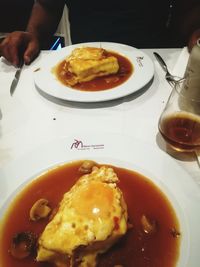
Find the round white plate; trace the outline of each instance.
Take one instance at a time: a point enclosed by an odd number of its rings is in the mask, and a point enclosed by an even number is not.
[[[165,193],[172,204],[175,210],[179,220],[181,229],[181,248],[179,260],[176,267],[197,267],[200,261],[200,255],[199,251],[200,243],[200,218],[199,214],[200,192],[200,188],[184,170],[169,156],[157,148],[125,136],[113,135],[103,135],[99,136],[89,135],[79,135],[64,138],[38,148],[29,155],[25,155],[21,158],[11,163],[5,168],[0,170],[0,220],[2,217],[6,208],[15,194],[29,181],[48,169],[63,163],[79,159],[93,159],[100,163],[107,163],[137,171],[150,179]]]
[[[79,102],[95,102],[106,101],[115,99],[123,97],[135,92],[142,88],[153,78],[154,72],[154,66],[152,60],[146,54],[139,50],[133,47],[127,45],[115,43],[101,42],[102,43],[96,42],[92,43],[84,43],[73,45],[63,48],[48,55],[44,58],[39,66],[41,70],[34,72],[34,79],[36,87],[37,88],[49,95],[60,99]],[[73,89],[62,84],[55,76],[51,71],[51,68],[71,54],[72,50],[78,47],[101,47],[105,49],[114,51],[126,57],[130,60],[134,67],[134,72],[127,81],[120,85],[114,88],[106,90],[93,92],[89,92]]]

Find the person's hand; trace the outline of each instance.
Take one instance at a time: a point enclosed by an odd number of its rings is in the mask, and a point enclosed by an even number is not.
[[[33,60],[38,54],[40,50],[40,47],[38,38],[34,35],[28,32],[16,31],[11,33],[0,43],[0,56],[4,57],[10,62],[14,65],[17,66],[19,65],[21,60],[23,60],[25,64],[30,64]]]
[[[190,37],[188,43],[188,47],[189,53],[191,51],[194,45],[196,45],[198,39],[200,39],[200,29],[198,29],[194,31]]]

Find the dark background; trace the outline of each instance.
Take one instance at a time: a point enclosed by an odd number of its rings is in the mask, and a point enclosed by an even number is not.
[[[17,30],[18,31],[23,31],[25,30],[31,13],[32,7],[34,3],[34,0],[0,0],[0,32],[5,33],[9,33]],[[64,38],[60,38],[56,36],[52,36],[48,41],[47,43],[43,44],[42,49],[51,49],[55,42],[57,43],[56,44],[53,49],[53,50],[57,50],[59,43],[63,48],[64,44]],[[55,41],[59,38],[58,42]]]
[[[34,0],[0,0],[0,32],[11,32],[17,30],[25,30],[34,2]]]

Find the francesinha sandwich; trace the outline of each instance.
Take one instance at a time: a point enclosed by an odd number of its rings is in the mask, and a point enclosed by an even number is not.
[[[94,78],[108,75],[117,73],[119,69],[118,61],[116,57],[108,53],[105,49],[101,48],[89,47],[84,47],[80,48],[77,48],[72,51],[71,55],[66,58],[64,66],[62,71],[66,73],[66,81],[71,87],[79,83],[93,80]]]
[[[47,225],[40,237],[38,243],[37,261],[45,261],[54,263],[57,266],[65,266],[94,267],[97,263],[97,255],[105,252],[127,232],[127,208],[121,190],[117,187],[118,178],[113,169],[105,166],[99,167],[93,166],[91,173],[83,175],[69,191],[65,193],[59,205],[58,211],[53,218]]]

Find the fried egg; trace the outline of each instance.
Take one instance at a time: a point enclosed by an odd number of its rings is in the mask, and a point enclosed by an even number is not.
[[[106,166],[98,167],[94,166],[90,174],[83,175],[69,191],[65,193],[60,203],[58,211],[52,220],[47,225],[40,237],[38,242],[39,244],[37,256],[37,261],[42,261],[53,262],[58,266],[62,266],[59,264],[65,264],[69,261],[69,266],[77,266],[84,267],[88,266],[93,267],[97,265],[97,255],[106,251],[124,235],[127,233],[127,208],[121,191],[117,185],[119,180],[116,174],[112,168]]]

